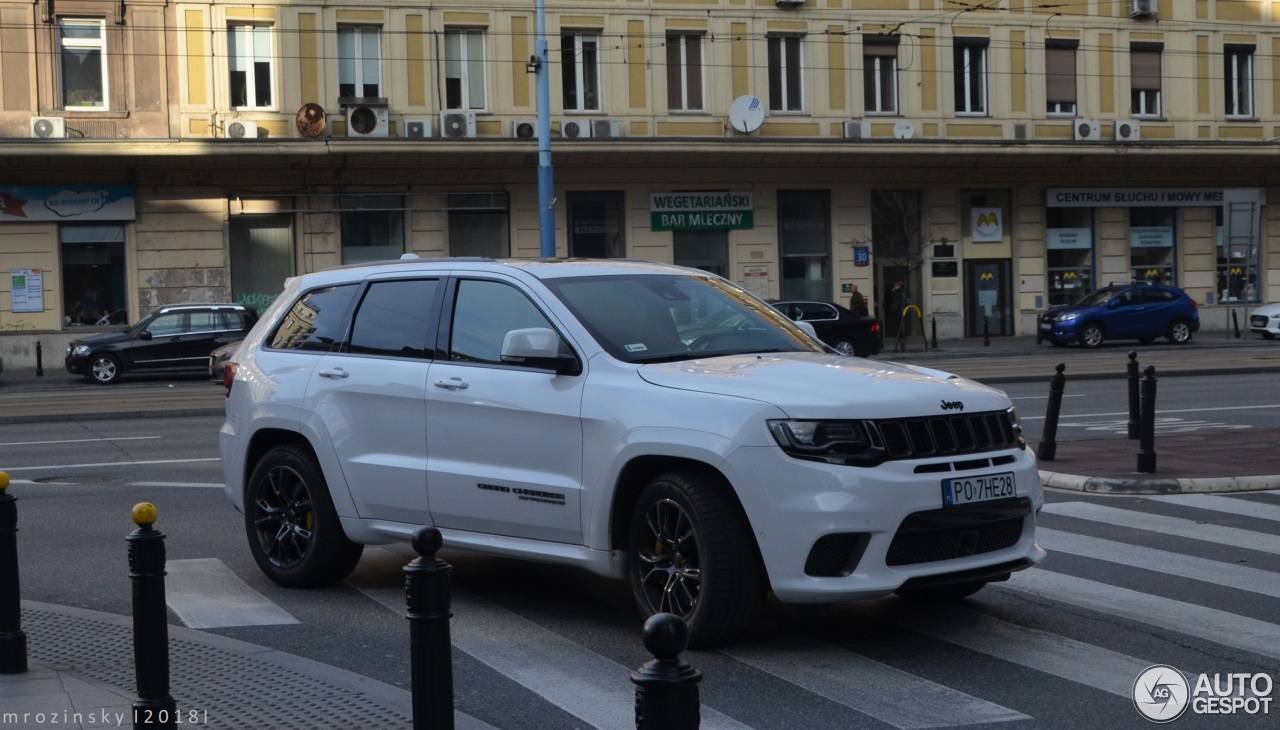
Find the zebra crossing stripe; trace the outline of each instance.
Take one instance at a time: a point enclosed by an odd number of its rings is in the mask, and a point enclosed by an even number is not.
[[[1044,505],[1043,512],[1053,515],[1058,515],[1192,539],[1274,554],[1280,554],[1280,535],[1263,533],[1244,529],[1199,523],[1192,520],[1144,513],[1132,510],[1115,508],[1084,502],[1063,502]]]
[[[797,686],[903,730],[1031,719],[1022,713],[969,695],[889,666],[852,652],[815,640],[793,635],[769,642],[756,642],[720,649],[721,653]]]
[[[855,603],[855,611],[917,633],[1014,664],[1123,697],[1131,697],[1134,678],[1154,663],[1056,634],[1014,624],[956,605],[941,607],[916,606],[900,600]]]
[[[1141,624],[1195,637],[1280,660],[1280,626],[1220,610],[1174,600],[1042,569],[1032,569],[1015,573],[1005,587],[1075,606],[1125,618]]]
[[[1038,528],[1036,533],[1037,541],[1049,551],[1067,553],[1128,566],[1136,566],[1166,575],[1181,577],[1273,597],[1280,598],[1280,574],[1231,563],[1227,563],[1082,535],[1043,528]]]
[[[1205,510],[1274,521],[1280,521],[1280,505],[1262,503],[1223,496],[1204,494],[1186,494],[1188,495],[1148,496],[1148,500]]]
[[[167,605],[188,628],[198,629],[244,626],[295,624],[300,622],[286,611],[246,584],[227,566],[215,557],[203,559],[171,560],[166,562],[165,595]]]
[[[539,625],[455,586],[452,593],[454,616],[450,624],[451,644],[598,730],[635,730],[635,689],[628,679],[633,668],[625,667]],[[398,613],[406,611],[402,577],[405,559],[384,548],[367,548],[362,561],[347,583],[382,605]],[[700,727],[709,730],[751,730],[748,726],[702,704]],[[388,572],[395,574],[396,580],[387,580]]]

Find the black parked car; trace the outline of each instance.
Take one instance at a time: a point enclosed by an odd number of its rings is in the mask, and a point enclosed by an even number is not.
[[[149,373],[209,372],[213,350],[227,343],[243,339],[257,320],[256,312],[240,304],[170,304],[153,311],[127,330],[88,336],[71,342],[67,349],[65,363],[68,372],[81,375],[100,384],[114,383],[125,372]]]
[[[772,305],[793,321],[806,322],[812,325],[819,339],[839,352],[860,357],[869,357],[880,353],[882,348],[882,333],[880,321],[875,317],[855,315],[852,311],[840,305],[818,301],[771,301]]]

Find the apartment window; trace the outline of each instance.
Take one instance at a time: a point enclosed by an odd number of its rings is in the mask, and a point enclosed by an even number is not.
[[[668,101],[668,108],[672,111],[703,111],[702,35],[685,33],[668,33],[666,38]]]
[[[898,40],[896,36],[881,35],[863,36],[864,50],[864,103],[866,112],[892,114],[898,112],[897,77],[897,62]]]
[[[506,193],[465,193],[447,195],[449,256],[474,256],[494,258],[506,258],[510,255],[508,198]]]
[[[801,47],[801,37],[792,35],[768,37],[769,106],[771,111],[803,111]]]
[[[1225,113],[1228,118],[1252,118],[1254,114],[1253,101],[1253,68],[1254,46],[1227,45],[1224,50],[1224,67]]]
[[[374,27],[351,26],[338,28],[339,80],[339,96],[345,98],[363,97],[368,98],[382,97],[380,79],[380,28]]]
[[[485,34],[483,30],[446,30],[445,35],[445,104],[447,109],[484,109],[486,104],[485,74],[484,65],[484,46]]]
[[[369,195],[365,196],[339,196],[342,262],[346,264],[395,259],[404,253],[404,204],[401,196],[387,195]]]
[[[1076,65],[1077,43],[1073,41],[1046,44],[1046,97],[1048,114],[1074,117],[1077,113],[1077,84]]]
[[[1136,117],[1158,117],[1162,115],[1161,100],[1161,46],[1157,44],[1134,44],[1131,48],[1130,58],[1131,64],[1131,87],[1132,93],[1131,114]]]
[[[78,18],[59,18],[58,23],[59,63],[62,105],[66,110],[107,109],[107,65],[105,61],[105,23],[104,19]]]
[[[956,39],[954,45],[955,81],[955,97],[956,113],[963,115],[984,115],[988,112],[987,101],[987,82],[986,63],[987,39]]]
[[[228,42],[231,106],[235,108],[269,108],[274,107],[271,28],[267,26],[234,24],[229,27]]]
[[[562,68],[563,108],[567,111],[600,111],[599,48],[599,39],[597,33],[567,32],[561,35],[562,51]]]

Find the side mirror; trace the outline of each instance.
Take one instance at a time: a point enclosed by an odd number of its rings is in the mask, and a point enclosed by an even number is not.
[[[1105,306],[1110,309],[1116,309],[1119,305],[1119,299],[1112,299],[1107,302]]]
[[[512,364],[551,370],[561,374],[576,374],[581,371],[577,358],[570,354],[562,354],[562,341],[554,331],[548,328],[525,328],[510,331],[505,335],[500,355],[502,362]]]
[[[814,339],[818,339],[815,328],[810,322],[804,321],[795,321],[794,324],[800,329]]]
[[[145,330],[138,335],[139,339],[144,340],[150,340],[154,337],[151,332],[147,330]]]

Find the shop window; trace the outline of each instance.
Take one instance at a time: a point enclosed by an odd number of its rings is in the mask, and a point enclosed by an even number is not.
[[[473,256],[493,258],[505,258],[510,256],[508,199],[507,193],[474,193],[470,194],[451,194],[447,196],[449,256]]]
[[[561,34],[562,54],[562,75],[563,109],[567,111],[600,111],[599,46],[599,38],[596,33],[582,32],[566,32]]]
[[[699,269],[728,278],[728,242],[729,234],[727,230],[674,230],[673,234],[674,264]]]
[[[1219,302],[1261,302],[1261,297],[1258,277],[1259,265],[1258,246],[1249,235],[1242,240],[1230,241],[1224,227],[1225,207],[1218,207],[1216,211],[1217,265],[1217,295]]]
[[[778,197],[779,254],[782,266],[782,273],[780,298],[786,300],[829,300],[831,291],[830,270],[831,249],[830,206],[830,190],[779,190]]]
[[[404,210],[403,199],[399,196],[370,195],[366,196],[339,196],[342,257],[343,264],[395,259],[404,254]]]
[[[447,109],[463,109],[480,110],[485,108],[486,102],[485,57],[484,48],[485,32],[481,30],[446,30],[445,35],[445,104]]]
[[[573,257],[620,258],[626,256],[624,230],[624,194],[620,192],[569,192],[568,196],[569,244],[569,255]]]
[[[64,324],[71,326],[128,324],[124,227],[117,225],[63,225],[59,227]]]
[[[1132,279],[1136,281],[1150,281],[1174,286],[1176,282],[1175,260],[1175,209],[1156,207],[1129,208],[1130,226],[1130,251]]]
[[[987,72],[986,67],[987,41],[983,39],[956,39],[954,46],[954,77],[956,113],[960,115],[984,115],[988,112],[987,101]]]
[[[769,107],[771,111],[803,111],[803,89],[801,50],[802,37],[794,35],[774,35],[767,38],[768,59]]]
[[[62,105],[65,110],[103,110],[108,108],[108,77],[107,73],[105,20],[98,18],[59,18],[58,23],[58,56]]]
[[[882,35],[863,36],[864,86],[864,103],[866,113],[897,113],[897,70],[898,36]]]
[[[365,26],[339,26],[338,31],[338,44],[339,98],[377,98],[382,96],[380,78],[380,28]]]
[[[277,215],[238,215],[230,218],[229,229],[231,290],[233,302],[255,309],[261,314],[282,291],[285,279],[294,274],[293,222],[289,216]]]
[[[668,102],[668,108],[672,111],[701,111],[703,106],[702,35],[694,33],[668,33],[666,39]]]
[[[1077,113],[1077,75],[1076,70],[1077,46],[1075,41],[1068,42],[1051,42],[1046,44],[1046,97],[1048,114],[1074,117]]]
[[[1161,76],[1161,59],[1162,47],[1158,44],[1132,44],[1130,52],[1131,90],[1131,114],[1136,117],[1160,117],[1162,113],[1161,98],[1162,81]]]
[[[1074,303],[1096,287],[1093,265],[1093,242],[1092,209],[1084,208],[1047,208],[1047,280],[1046,284],[1049,306],[1060,306]]]
[[[261,109],[274,108],[273,85],[273,55],[271,27],[258,25],[230,24],[228,31],[228,56],[230,103],[233,108]]]
[[[1254,117],[1253,88],[1253,68],[1254,46],[1228,45],[1224,49],[1224,69],[1225,113],[1228,118],[1240,118],[1249,119]]]

